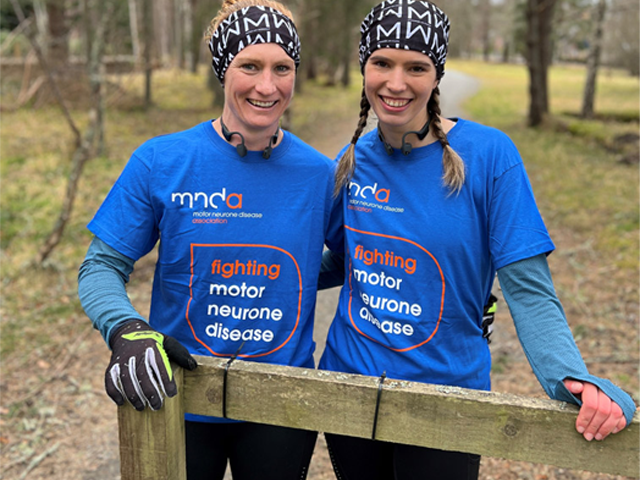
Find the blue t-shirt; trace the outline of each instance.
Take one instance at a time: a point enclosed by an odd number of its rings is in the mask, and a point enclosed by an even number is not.
[[[539,213],[520,155],[508,137],[497,130],[459,119],[448,135],[449,142],[465,162],[466,182],[458,195],[443,184],[442,147],[438,142],[414,150],[408,157],[397,150],[389,157],[375,130],[361,138],[356,147],[356,172],[343,197],[344,241],[346,280],[340,294],[338,309],[329,333],[319,368],[377,376],[385,372],[392,378],[489,390],[491,359],[487,341],[482,336],[483,307],[489,297],[497,269],[519,260],[552,251],[554,247]]]
[[[261,152],[250,152],[243,158],[214,131],[209,120],[188,130],[151,139],[136,150],[89,226],[92,232],[111,247],[135,261],[149,252],[160,240],[154,279],[149,322],[154,329],[177,338],[193,354],[229,357],[244,343],[239,356],[248,360],[295,366],[313,367],[314,343],[312,337],[317,278],[333,201],[334,163],[287,131],[269,159],[264,159]]]

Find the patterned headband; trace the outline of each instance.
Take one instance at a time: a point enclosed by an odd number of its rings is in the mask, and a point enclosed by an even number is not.
[[[257,44],[270,43],[275,43],[281,46],[294,61],[297,69],[300,62],[300,42],[296,27],[290,19],[279,11],[269,7],[261,6],[252,6],[240,9],[221,22],[211,37],[209,47],[213,57],[212,64],[213,69],[220,82],[223,83],[226,72],[233,59],[246,47]]]
[[[374,51],[381,48],[392,48],[418,51],[429,56],[435,65],[438,80],[444,75],[444,67],[446,60],[450,26],[449,20],[446,14],[435,5],[427,1],[411,0],[387,0],[374,7],[361,25],[361,37],[359,51],[360,64],[362,71],[367,60]]]

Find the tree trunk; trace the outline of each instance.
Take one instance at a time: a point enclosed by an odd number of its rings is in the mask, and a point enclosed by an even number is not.
[[[144,54],[145,88],[145,99],[144,103],[145,109],[149,109],[152,104],[152,75],[153,71],[152,60],[153,36],[153,9],[152,0],[143,0],[143,20]]]
[[[195,68],[194,64],[196,58],[193,54],[193,50],[192,46],[194,25],[193,24],[194,21],[192,8],[193,6],[193,0],[184,0],[183,9],[183,26],[184,36],[183,47],[185,62],[185,68],[192,72],[195,72]]]
[[[343,2],[344,14],[343,39],[341,65],[342,69],[341,82],[342,86],[347,87],[350,85],[351,78],[350,77],[353,38],[353,34],[352,30],[355,17],[355,2],[349,1]]]
[[[89,4],[91,0],[82,0],[83,17],[84,27],[84,38],[85,56],[86,64],[88,65],[91,59],[92,41],[93,34],[92,29],[91,7]]]
[[[585,87],[583,99],[582,114],[582,118],[593,118],[594,112],[594,103],[596,88],[596,82],[600,61],[603,32],[603,25],[606,12],[606,0],[600,0],[595,9],[595,24],[594,33],[587,61],[587,71]]]
[[[201,48],[203,40],[203,35],[209,23],[209,19],[200,14],[201,9],[198,0],[190,0],[191,24],[191,34],[189,43],[189,47],[191,51],[191,56],[192,60],[191,69],[191,73],[197,73],[197,69],[200,62]]]
[[[317,53],[318,49],[317,40],[318,36],[319,16],[320,14],[317,7],[313,1],[307,0],[304,3],[304,10],[301,7],[301,11],[304,11],[301,30],[302,41],[305,46],[305,53],[302,61],[304,64],[304,75],[305,79],[312,80],[316,79],[318,75]]]
[[[71,115],[64,99],[59,89],[55,78],[50,67],[45,54],[36,39],[37,34],[32,32],[27,27],[27,37],[38,59],[40,65],[45,75],[47,82],[53,93],[54,97],[61,109],[64,116],[74,135],[76,147],[81,144],[81,135]],[[26,23],[26,18],[18,0],[10,0],[15,13],[21,23]]]
[[[541,124],[548,113],[548,68],[550,64],[552,47],[551,38],[551,26],[555,7],[557,0],[527,0],[527,30],[526,34],[527,54],[527,61],[530,79],[530,104],[528,121],[530,126],[536,126]]]
[[[485,62],[489,62],[492,48],[491,47],[491,0],[483,0],[481,7],[482,42],[483,46],[483,58]]]
[[[169,12],[170,6],[168,0],[156,0],[152,2],[154,7],[155,12],[153,16],[155,18],[157,23],[154,22],[154,27],[157,26],[157,30],[155,30],[155,41],[158,47],[158,56],[163,66],[169,61],[170,53],[170,46],[172,31],[169,24]]]
[[[173,42],[175,54],[175,65],[180,69],[185,69],[185,50],[184,15],[185,11],[184,6],[185,0],[174,0],[173,5],[173,11],[174,21],[172,22],[174,29],[174,42]]]
[[[213,92],[212,108],[217,109],[223,110],[222,109],[224,106],[224,91],[219,81],[212,68],[209,68],[208,73],[207,81],[209,89]]]
[[[34,38],[36,42],[40,45],[44,55],[46,56],[48,52],[48,34],[49,30],[48,23],[48,18],[46,4],[45,0],[34,0],[33,4],[37,27],[37,34]]]
[[[49,37],[48,53],[47,56],[50,66],[54,69],[54,73],[63,71],[69,60],[69,47],[68,43],[69,31],[69,27],[65,17],[64,0],[49,0],[46,4],[46,8],[48,17]]]
[[[132,51],[137,63],[140,59],[141,50],[140,47],[140,39],[138,27],[138,5],[137,0],[128,0],[129,21],[130,27],[130,32],[132,40]]]

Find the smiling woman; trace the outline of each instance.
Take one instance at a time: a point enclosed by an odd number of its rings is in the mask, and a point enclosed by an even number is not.
[[[491,288],[497,275],[525,353],[536,376],[549,397],[581,405],[574,428],[588,441],[601,440],[622,430],[632,419],[636,407],[631,397],[609,381],[590,374],[576,346],[554,288],[546,257],[555,249],[538,210],[520,154],[506,134],[468,120],[442,117],[439,100],[439,82],[443,78],[449,38],[449,18],[440,8],[427,0],[384,1],[373,8],[361,24],[360,61],[364,82],[358,126],[350,144],[342,150],[335,189],[343,204],[343,231],[337,230],[337,238],[344,239],[338,252],[327,251],[320,279],[321,286],[334,286],[336,273],[345,275],[337,312],[328,334],[320,369],[380,377],[383,372],[390,378],[483,390],[491,390],[491,360],[486,319],[492,302]],[[478,478],[480,458],[475,455],[325,434],[336,475],[340,479],[399,480],[426,478],[469,480]],[[370,109],[378,116],[378,128],[361,137]],[[405,259],[404,268],[389,269],[397,259]],[[393,275],[393,281],[382,283],[382,275]]]
[[[196,366],[191,354],[227,357],[237,355],[257,361],[313,368],[313,326],[317,279],[333,208],[334,163],[279,126],[281,117],[292,100],[300,49],[297,31],[289,11],[277,2],[265,0],[226,0],[207,33],[213,69],[224,88],[225,105],[219,119],[207,120],[188,130],[151,139],[138,148],[88,227],[95,235],[79,274],[79,293],[84,309],[113,351],[106,375],[107,392],[118,405],[128,401],[138,410],[162,408],[164,397],[176,395],[176,387],[161,358],[169,357],[188,369]],[[304,480],[318,434],[312,432],[189,414],[185,420],[188,479],[222,480],[229,462],[234,479]],[[148,323],[132,306],[124,287],[137,260],[148,253],[160,239],[160,245]]]

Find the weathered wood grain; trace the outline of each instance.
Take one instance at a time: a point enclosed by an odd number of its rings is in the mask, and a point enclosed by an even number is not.
[[[602,442],[588,442],[574,430],[578,407],[551,400],[394,380],[387,377],[383,384],[375,439],[447,450],[463,451],[494,457],[554,465],[567,468],[638,477],[640,461],[639,449],[640,419],[637,414],[630,426]],[[230,365],[227,381],[227,414],[229,418],[367,438],[371,439],[379,378],[265,364],[237,360]],[[179,437],[184,435],[179,409],[183,407],[185,412],[204,415],[222,416],[223,400],[223,376],[227,360],[198,356],[199,367],[195,371],[185,372],[181,407],[175,398],[160,412],[139,413],[128,407],[130,415],[121,415],[121,442],[127,442],[123,464],[123,480],[156,479],[183,479],[176,475],[162,476],[166,470],[181,469],[183,465],[167,465],[163,472],[153,466],[162,459],[172,464],[171,457],[184,458],[184,440],[180,446]],[[145,473],[125,473],[125,467],[137,472],[144,467]],[[123,438],[137,433],[133,441]],[[145,476],[149,470],[153,476]]]
[[[128,403],[118,408],[119,439],[120,445],[121,475],[122,480],[186,480],[186,467],[184,421],[183,388],[183,373],[182,369],[174,365],[175,378],[178,386],[178,394],[170,399],[166,399],[163,408],[158,411],[151,411],[147,408],[142,412],[138,412]]]

